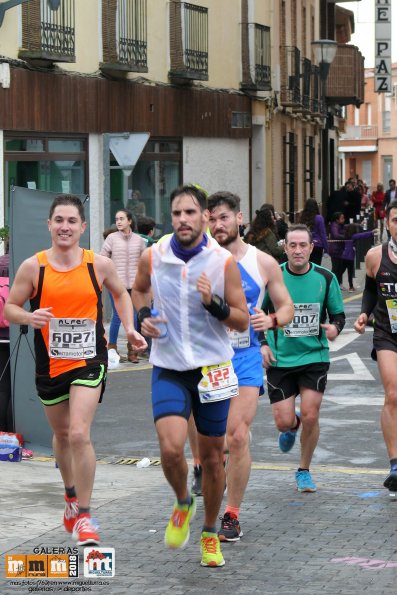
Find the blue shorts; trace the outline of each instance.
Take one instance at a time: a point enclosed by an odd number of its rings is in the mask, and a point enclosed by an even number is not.
[[[239,386],[246,386],[259,387],[259,395],[264,394],[264,369],[262,363],[262,355],[259,349],[252,349],[244,350],[242,349],[235,353],[235,355],[232,360],[233,366],[238,379]]]
[[[152,375],[152,406],[154,421],[169,416],[180,416],[188,420],[192,411],[196,426],[199,433],[206,436],[220,437],[225,434],[230,403],[230,399],[209,403],[201,403],[199,397],[197,386],[202,377],[201,368],[181,372],[153,366]]]

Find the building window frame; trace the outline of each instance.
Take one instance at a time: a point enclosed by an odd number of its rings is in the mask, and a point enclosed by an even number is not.
[[[10,163],[16,163],[18,169],[22,168],[18,164],[31,164],[30,171],[35,171],[36,177],[32,174],[32,187],[41,190],[63,193],[88,194],[88,136],[50,133],[39,133],[4,131],[4,159],[7,172]],[[25,176],[22,171],[20,179],[7,179],[11,176],[4,175],[4,213],[5,221],[8,222],[10,203],[10,196],[9,189],[14,185],[21,185],[20,180]],[[54,149],[50,148],[52,140],[54,144],[64,141],[73,141],[81,143],[81,150],[67,151],[61,150],[61,146]],[[74,170],[83,179],[78,189],[73,189],[73,179],[62,180],[63,176],[72,178]],[[29,142],[24,150],[13,150],[6,146],[12,141]],[[50,172],[54,168],[60,172],[55,181]],[[37,171],[31,169],[37,163]],[[80,164],[77,168],[73,166],[76,162]],[[39,181],[45,182],[45,188]],[[65,169],[61,174],[63,164]],[[36,141],[36,148],[33,147]]]

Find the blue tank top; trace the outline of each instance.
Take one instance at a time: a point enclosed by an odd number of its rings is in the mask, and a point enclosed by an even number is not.
[[[242,281],[242,285],[246,299],[248,309],[250,316],[255,314],[254,307],[261,307],[265,294],[266,288],[259,270],[257,259],[257,250],[253,245],[248,245],[248,249],[244,257],[237,263],[240,271]],[[248,329],[241,333],[234,331],[230,331],[229,335],[235,354],[247,354],[249,349],[253,349],[258,350],[260,346],[258,338],[258,332],[254,331],[250,324]]]

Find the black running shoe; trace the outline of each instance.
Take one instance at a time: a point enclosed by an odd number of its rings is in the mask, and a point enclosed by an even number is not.
[[[221,542],[227,541],[230,542],[238,541],[243,535],[240,525],[239,520],[236,518],[231,516],[227,511],[223,517],[219,517],[221,521],[221,529],[218,531],[218,535]]]
[[[391,492],[397,492],[397,469],[392,469],[389,474],[386,478],[383,485]]]
[[[201,465],[197,465],[193,467],[193,479],[191,491],[197,496],[202,496],[202,469]]]

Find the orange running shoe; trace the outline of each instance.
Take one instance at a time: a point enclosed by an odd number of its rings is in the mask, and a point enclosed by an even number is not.
[[[72,533],[74,525],[78,516],[78,501],[76,497],[69,498],[65,493],[64,498],[65,502],[64,521],[64,526],[66,530],[70,533]]]
[[[79,515],[74,525],[73,530],[73,537],[76,541],[77,545],[81,546],[86,545],[99,545],[100,541],[99,536],[97,532],[97,528],[93,521],[89,513],[84,513]]]

